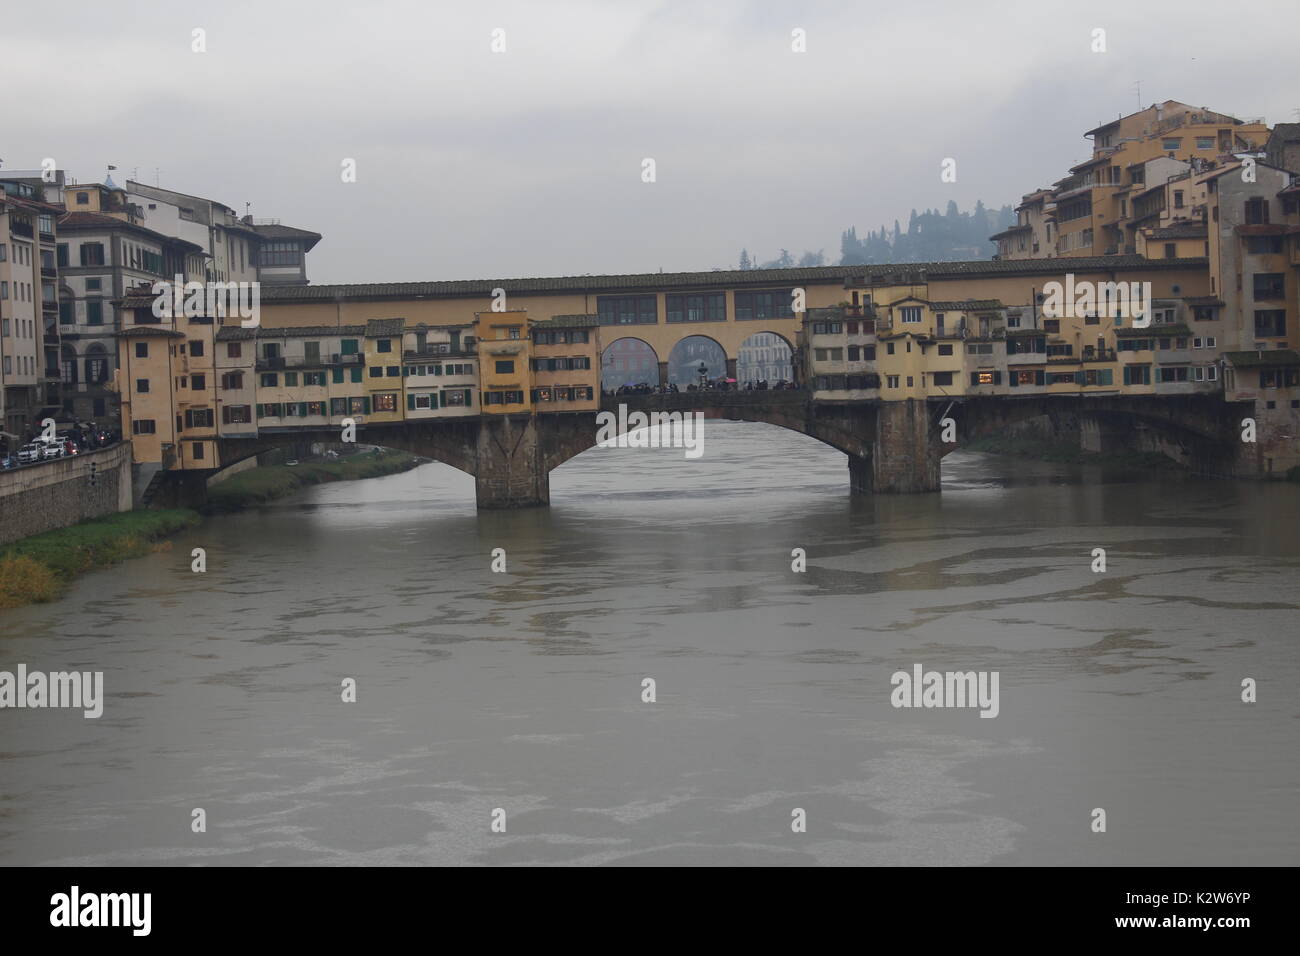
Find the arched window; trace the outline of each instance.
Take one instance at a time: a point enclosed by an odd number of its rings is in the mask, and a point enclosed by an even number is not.
[[[107,354],[103,346],[96,343],[89,347],[85,361],[85,379],[87,383],[96,384],[102,384],[108,380],[108,365]]]
[[[61,382],[66,385],[76,385],[78,381],[76,356],[71,347],[66,345],[61,349],[60,364]]]

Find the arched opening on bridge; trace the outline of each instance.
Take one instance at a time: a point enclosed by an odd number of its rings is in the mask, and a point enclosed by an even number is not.
[[[623,337],[612,342],[603,350],[601,361],[601,387],[605,390],[612,390],[625,386],[645,385],[658,386],[659,382],[658,357],[656,351],[645,341],[631,337]]]
[[[764,381],[771,385],[781,381],[793,381],[792,357],[793,351],[789,343],[780,334],[769,332],[758,332],[747,337],[740,345],[738,352],[736,379],[743,385]]]
[[[724,349],[715,339],[701,335],[693,335],[682,339],[673,348],[668,359],[668,382],[685,389],[688,385],[700,385],[702,375],[711,381],[727,377],[727,357]]]

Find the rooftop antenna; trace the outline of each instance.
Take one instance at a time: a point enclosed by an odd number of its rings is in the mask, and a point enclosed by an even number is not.
[[[1136,93],[1139,113],[1142,109],[1141,81],[1137,80],[1133,87]]]
[[[160,186],[160,172],[159,168],[155,167],[155,186],[158,187]]]

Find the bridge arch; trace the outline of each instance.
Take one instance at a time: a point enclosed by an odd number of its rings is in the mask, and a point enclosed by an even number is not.
[[[725,348],[715,337],[699,333],[694,333],[683,337],[675,343],[667,359],[668,382],[682,387],[699,383],[700,375],[698,368],[701,362],[706,366],[706,376],[711,380],[728,377],[728,372],[734,369]]]
[[[605,390],[613,390],[625,385],[649,384],[658,386],[660,359],[656,350],[644,339],[631,335],[619,337],[605,346],[601,354],[601,387]]]
[[[795,349],[793,344],[783,334],[767,329],[753,332],[741,341],[737,351],[735,376],[742,385],[750,382],[765,381],[771,383],[794,380],[793,358]]]

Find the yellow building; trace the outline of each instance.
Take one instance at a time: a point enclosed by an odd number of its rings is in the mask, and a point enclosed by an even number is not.
[[[533,409],[532,397],[531,346],[528,315],[523,311],[490,311],[475,313],[475,328],[479,367],[480,411],[484,414],[530,413]]]
[[[365,422],[370,423],[389,423],[402,421],[405,417],[406,401],[403,380],[403,339],[405,320],[401,318],[371,319],[365,326]]]
[[[534,322],[531,329],[532,347],[531,367],[532,379],[531,399],[538,411],[589,411],[599,408],[601,387],[600,380],[600,350],[598,316],[570,315]]]

